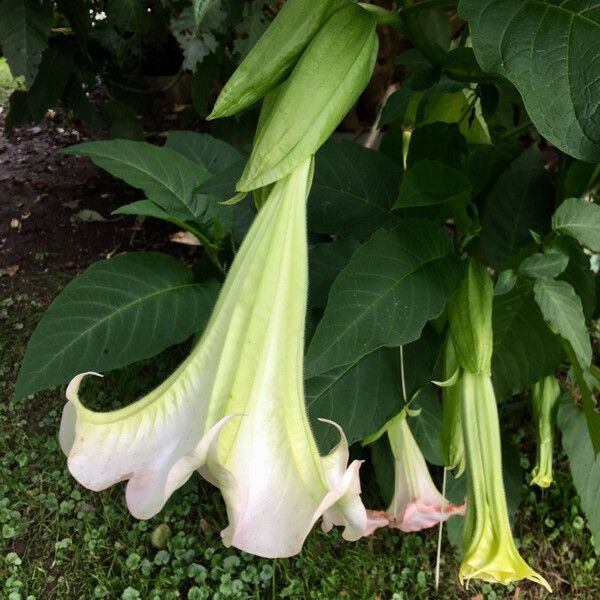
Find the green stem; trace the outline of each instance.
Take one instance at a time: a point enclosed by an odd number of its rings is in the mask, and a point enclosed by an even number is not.
[[[527,130],[532,126],[532,122],[528,119],[527,120],[500,136],[499,135],[498,141],[504,141],[522,133]]]

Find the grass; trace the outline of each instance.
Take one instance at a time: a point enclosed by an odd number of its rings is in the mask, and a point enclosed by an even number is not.
[[[59,390],[16,401],[9,398],[26,340],[48,300],[39,298],[39,290],[56,290],[65,280],[49,274],[46,280],[37,277],[30,282],[0,279],[0,434],[0,597],[10,600],[140,599],[171,600],[288,598],[302,600],[360,599],[405,600],[429,598],[502,599],[547,598],[546,592],[530,584],[505,588],[478,583],[465,590],[457,582],[459,558],[451,546],[444,541],[441,589],[436,593],[433,583],[437,531],[409,535],[386,531],[352,544],[342,540],[339,530],[326,535],[315,527],[299,557],[277,561],[261,559],[222,546],[218,532],[226,525],[226,512],[217,490],[195,477],[177,492],[160,515],[148,521],[136,521],[126,512],[122,484],[96,495],[80,487],[69,474],[56,437],[64,398]],[[597,558],[563,458],[557,462],[557,484],[544,493],[523,484],[523,499],[515,524],[515,534],[525,557],[547,577],[556,590],[555,597],[580,600],[600,597]],[[160,361],[148,362],[114,374],[102,386],[108,396],[118,392],[129,396],[150,383],[149,378],[161,378],[179,359],[181,352],[166,353]],[[530,448],[522,456],[522,466],[529,472]],[[522,448],[527,437],[522,430],[515,435]],[[369,488],[366,493],[372,497],[376,492]]]
[[[9,97],[13,90],[20,87],[19,81],[13,78],[5,58],[0,58],[0,107],[7,106]]]

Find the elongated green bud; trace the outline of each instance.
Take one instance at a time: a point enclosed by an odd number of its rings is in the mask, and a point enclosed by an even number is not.
[[[278,91],[273,105],[257,132],[251,156],[237,187],[238,191],[249,191],[266,185],[282,178],[315,152],[324,143],[356,101],[370,79],[377,55],[378,41],[375,29],[377,18],[357,5],[351,4],[335,12],[316,35],[292,72],[289,79]]]
[[[293,67],[304,50],[329,16],[350,0],[288,0],[268,28],[228,81],[220,94],[208,119],[213,119],[230,116],[244,109],[258,101],[283,80]]]
[[[456,469],[455,478],[461,477],[465,469],[464,445],[461,415],[461,385],[460,376],[454,377],[458,374],[459,366],[450,334],[447,339],[444,354],[444,377],[446,381],[442,388],[443,407],[442,428],[440,439],[440,452],[445,466],[451,469]]]
[[[533,478],[531,483],[543,488],[549,487],[553,481],[553,454],[555,419],[557,404],[560,394],[560,387],[554,376],[547,376],[536,383],[533,389],[532,403],[536,422],[537,441],[536,464],[532,472]]]
[[[491,362],[493,346],[492,319],[492,310],[493,288],[492,281],[485,268],[470,260],[467,273],[452,301],[450,307],[450,329],[458,363],[466,370],[472,373],[491,374]]]

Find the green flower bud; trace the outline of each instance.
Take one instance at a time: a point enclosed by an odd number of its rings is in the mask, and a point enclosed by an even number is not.
[[[532,473],[532,483],[544,488],[549,487],[553,481],[552,469],[554,437],[554,428],[557,404],[560,394],[560,387],[554,376],[547,376],[536,383],[533,389],[532,403],[536,422],[537,441],[536,464]]]
[[[443,407],[442,428],[440,439],[440,453],[445,466],[451,469],[456,469],[455,478],[461,477],[465,469],[464,446],[461,416],[461,390],[460,377],[456,377],[459,367],[450,334],[446,341],[444,356],[444,370],[443,374],[446,381],[442,386]]]
[[[208,119],[213,119],[230,116],[244,109],[258,101],[283,80],[293,67],[301,54],[330,15],[351,0],[321,0],[314,2],[307,0],[288,0],[269,27],[231,77],[219,95],[214,108]]]
[[[289,80],[280,86],[271,102],[268,112],[262,119],[257,131],[251,156],[237,187],[238,191],[249,191],[266,185],[284,177],[315,152],[331,134],[356,101],[370,79],[377,55],[378,43],[376,32],[376,18],[356,4],[350,4],[335,12],[315,36],[291,74]]]
[[[450,307],[450,330],[458,362],[462,368],[471,373],[491,374],[491,362],[493,346],[492,313],[493,285],[490,277],[483,267],[470,260],[466,275],[452,301]]]

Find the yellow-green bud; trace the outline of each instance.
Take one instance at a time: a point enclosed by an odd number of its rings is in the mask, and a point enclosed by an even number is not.
[[[555,415],[560,392],[560,386],[554,376],[547,376],[536,383],[533,389],[532,402],[536,422],[537,442],[536,463],[532,475],[532,483],[544,488],[549,487],[553,481],[553,456],[554,434]]]
[[[262,119],[255,138],[251,157],[237,186],[238,191],[250,191],[278,180],[290,173],[301,163],[316,152],[331,134],[356,101],[370,79],[376,59],[378,47],[375,17],[356,4],[350,4],[335,12],[319,31],[305,51],[289,78],[277,91],[266,116]]]
[[[451,303],[449,312],[450,320],[450,329],[457,360],[460,366],[471,373],[491,374],[491,363],[493,346],[492,315],[493,285],[490,277],[485,268],[470,260],[467,273],[460,285]]]
[[[288,0],[262,36],[228,81],[219,96],[212,112],[208,118],[213,119],[230,116],[257,102],[283,80],[291,70],[304,50],[329,16],[350,0]]]

